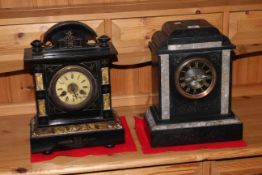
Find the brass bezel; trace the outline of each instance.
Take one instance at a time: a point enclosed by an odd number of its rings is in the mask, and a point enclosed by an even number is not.
[[[188,59],[181,64],[178,68],[175,74],[175,80],[176,88],[181,95],[187,98],[192,99],[199,99],[207,96],[213,89],[216,83],[217,79],[216,71],[214,66],[207,58],[203,58],[196,57]],[[198,94],[191,94],[184,91],[181,87],[179,81],[179,77],[181,72],[186,65],[190,64],[196,61],[203,63],[209,67],[211,71],[212,75],[212,80],[210,86],[204,91]]]
[[[50,82],[49,91],[49,95],[53,102],[60,107],[66,110],[71,110],[69,111],[75,110],[79,110],[87,106],[93,100],[97,93],[97,84],[92,74],[85,68],[81,66],[75,65],[68,65],[70,66],[66,66],[56,72],[53,76]],[[60,100],[56,93],[55,87],[56,85],[56,81],[64,74],[72,71],[77,71],[83,73],[89,79],[91,87],[90,88],[90,92],[87,98],[82,102],[78,104],[74,105],[65,103]]]

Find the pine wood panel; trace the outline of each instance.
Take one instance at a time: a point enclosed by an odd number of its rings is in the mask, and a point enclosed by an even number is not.
[[[18,55],[9,58],[10,62],[12,59],[17,60],[19,59],[22,64],[23,62],[23,54],[24,48],[30,47],[30,43],[35,39],[38,39],[42,37],[43,33],[47,31],[47,30],[56,23],[48,23],[46,24],[36,24],[20,25],[0,26],[0,55],[16,54]],[[29,73],[17,72],[18,73],[13,73],[6,77],[5,78],[5,74],[0,77],[0,82],[3,82],[3,87],[2,91],[4,97],[0,99],[0,103],[3,103],[32,102],[34,98],[33,82],[32,77]],[[104,33],[104,24],[103,20],[96,20],[92,21],[82,21],[87,24],[91,27],[96,30],[96,32],[100,35]],[[4,70],[9,65],[0,65],[0,69],[2,66]],[[19,65],[23,67],[23,65]]]
[[[141,168],[141,171],[150,174],[154,174],[152,167],[156,167],[155,171],[159,174],[166,174],[165,167],[169,167],[170,171],[178,173],[174,168],[177,166],[183,169],[183,165],[189,168],[191,173],[198,168],[195,166],[189,166],[186,164],[191,163],[205,161],[211,161],[232,158],[236,158],[256,156],[262,157],[262,112],[261,110],[262,96],[256,97],[234,98],[233,101],[233,110],[236,114],[244,123],[244,140],[248,143],[248,147],[240,148],[210,149],[205,149],[190,151],[174,151],[156,154],[144,154],[141,152],[141,148],[134,130],[134,119],[133,117],[145,111],[147,107],[145,106],[115,108],[119,115],[125,114],[132,135],[137,147],[137,152],[115,154],[111,155],[78,157],[60,156],[52,160],[40,162],[41,163],[30,163],[29,144],[29,127],[28,123],[34,114],[22,115],[21,114],[12,116],[9,115],[1,116],[0,125],[1,140],[0,149],[0,174],[17,174],[22,171],[28,174],[68,174],[104,172],[103,171],[110,173],[119,170],[125,172],[125,170],[133,170],[137,168]],[[209,175],[210,169],[210,162],[201,165],[201,168],[205,175]],[[179,171],[182,174],[190,171],[186,167],[184,171]],[[11,108],[15,111],[19,110],[22,106],[16,106],[16,108]],[[227,171],[223,167],[227,165],[223,164],[222,169],[218,171]],[[139,171],[134,171],[134,174],[139,174]],[[239,174],[237,173],[232,173],[232,175]],[[258,163],[254,166],[258,167]],[[232,166],[237,165],[233,163]]]
[[[7,89],[11,91],[10,95],[11,99],[11,103],[17,103],[28,102],[32,102],[34,98],[34,87],[33,78],[30,74],[26,73],[22,74],[16,75],[11,75],[9,78],[9,83],[10,87],[11,88]]]
[[[0,0],[1,8],[33,8],[33,1],[31,0]]]
[[[111,77],[112,93],[113,97],[120,98],[116,96],[120,96],[133,96],[139,95],[140,96],[147,95],[147,96],[151,94],[151,81],[152,79],[150,69],[151,71],[151,66],[146,66],[144,67],[138,68],[118,69],[112,69],[111,73]],[[150,104],[150,100],[148,98],[148,102],[145,104]],[[131,98],[132,101],[132,97]]]
[[[36,8],[41,7],[53,7],[68,6],[69,4],[69,0],[33,0],[34,3]]]
[[[69,4],[72,5],[77,5],[92,4],[107,3],[111,1],[109,0],[69,0]]]
[[[134,2],[149,1],[147,0],[1,0],[0,3],[0,7],[3,8],[31,8],[46,7],[44,8],[51,7],[55,7],[66,6],[71,5],[69,6],[78,5],[82,5],[99,4],[110,3],[129,2]]]
[[[245,12],[234,12],[230,13],[229,20],[229,36],[232,42],[237,45],[237,53],[241,54],[242,53],[250,52],[255,51],[262,50],[262,11],[249,11]],[[239,84],[237,85],[246,84],[258,84],[262,83],[262,56],[258,56],[247,59],[238,60],[234,63],[233,68],[233,85]]]
[[[1,88],[0,95],[0,103],[6,103],[11,102],[10,91],[7,90],[10,89],[9,81],[7,75],[5,74],[1,74],[0,77],[0,90]]]
[[[105,3],[109,1],[110,0],[69,0],[69,4],[72,5],[80,5],[78,4],[82,5],[87,4],[102,3]]]
[[[102,172],[94,173],[82,174],[85,175],[128,175],[132,175],[136,174],[141,175],[182,175],[203,175],[201,163],[188,163],[190,164],[177,165],[163,166],[159,166],[147,168],[141,168],[124,170],[120,170],[107,172]]]
[[[211,174],[214,175],[258,175],[262,174],[262,157],[260,157],[256,158],[240,159],[236,160],[220,161],[216,161],[212,162],[211,169]]]

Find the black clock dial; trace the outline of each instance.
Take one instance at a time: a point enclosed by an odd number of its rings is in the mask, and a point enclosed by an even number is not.
[[[50,90],[50,95],[54,102],[61,107],[65,109],[76,110],[81,108],[85,106],[91,100],[94,95],[95,91],[95,82],[92,75],[89,71],[84,68],[80,66],[66,66],[58,71],[53,77],[51,81]]]
[[[213,89],[215,85],[216,81],[216,72],[214,67],[212,63],[206,59],[202,58],[191,58],[193,59],[189,59],[181,64],[178,68],[176,74],[176,86],[179,93],[183,96],[192,99],[199,99],[204,97],[208,95]]]

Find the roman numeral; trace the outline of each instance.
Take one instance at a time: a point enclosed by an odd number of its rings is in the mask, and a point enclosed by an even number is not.
[[[195,62],[195,67],[198,68],[199,64],[198,66],[198,62]]]

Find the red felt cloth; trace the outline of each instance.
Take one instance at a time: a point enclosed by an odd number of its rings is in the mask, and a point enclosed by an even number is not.
[[[171,151],[185,151],[201,149],[207,148],[209,149],[228,148],[243,147],[247,146],[246,142],[242,140],[234,141],[218,142],[199,144],[195,144],[179,146],[175,146],[157,147],[158,148],[151,147],[148,137],[147,129],[146,128],[147,126],[144,119],[137,117],[135,119],[135,127],[136,133],[138,137],[139,141],[141,145],[142,150],[144,154],[151,154],[164,152]]]
[[[69,150],[60,150],[55,151],[51,154],[47,155],[40,153],[31,154],[31,162],[39,162],[49,160],[54,158],[58,156],[64,156],[81,157],[91,155],[105,155],[118,153],[127,152],[132,152],[136,151],[136,147],[130,132],[130,130],[126,121],[125,117],[120,117],[120,120],[125,130],[125,143],[116,145],[112,148],[107,148],[103,146],[90,147],[80,148]]]

